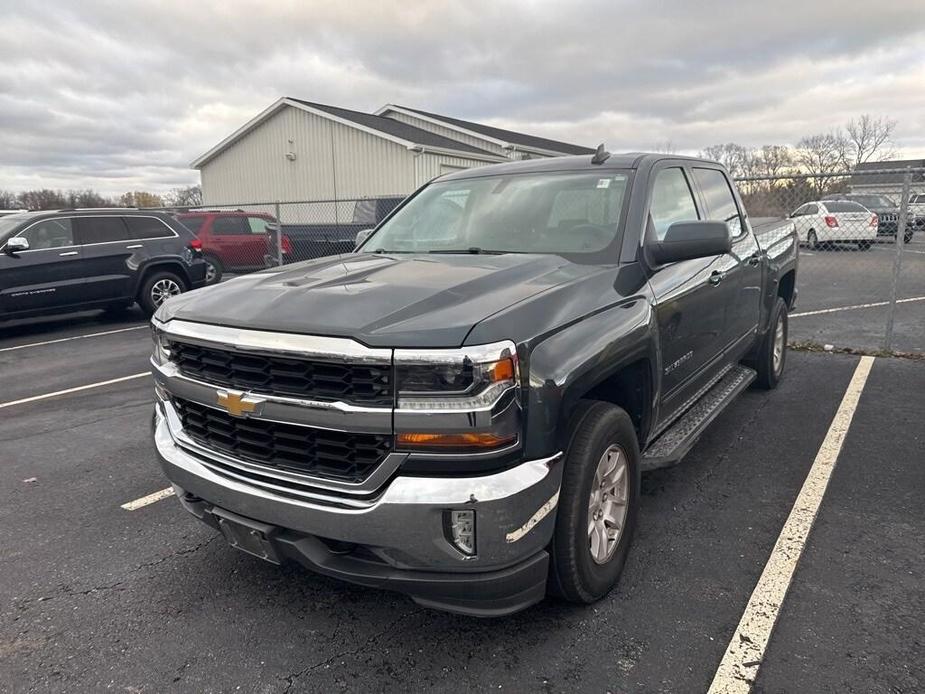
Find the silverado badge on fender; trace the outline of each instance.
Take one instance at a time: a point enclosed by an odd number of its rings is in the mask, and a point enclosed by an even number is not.
[[[240,391],[226,390],[219,390],[217,393],[217,404],[222,407],[231,415],[235,417],[245,417],[247,414],[256,412],[258,406],[262,404],[265,400],[252,398]]]

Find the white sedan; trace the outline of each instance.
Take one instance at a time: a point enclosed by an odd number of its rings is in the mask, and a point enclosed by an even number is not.
[[[836,243],[849,243],[856,244],[860,250],[867,250],[877,237],[878,219],[877,215],[858,203],[850,201],[837,201],[826,200],[805,203],[790,215],[795,225],[799,239],[812,249],[831,246]]]

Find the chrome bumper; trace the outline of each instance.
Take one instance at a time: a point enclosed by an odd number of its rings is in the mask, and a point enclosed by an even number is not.
[[[163,402],[156,406],[154,437],[160,463],[188,510],[199,516],[203,508],[198,500],[250,519],[308,536],[362,546],[392,568],[436,572],[482,572],[508,568],[544,550],[551,539],[561,478],[561,454],[522,463],[503,472],[479,477],[435,478],[397,475],[372,498],[361,504],[344,505],[344,496],[322,492],[312,500],[254,485],[228,475],[203,456],[197,455],[177,443],[178,432],[172,431]],[[455,508],[476,511],[477,555],[468,557],[457,550],[446,538],[444,512]]]

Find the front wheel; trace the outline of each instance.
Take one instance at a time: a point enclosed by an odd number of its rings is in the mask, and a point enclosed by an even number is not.
[[[818,241],[817,235],[815,231],[811,229],[808,233],[807,238],[807,245],[810,250],[820,250],[820,245]]]
[[[205,285],[212,285],[220,282],[223,274],[223,266],[220,260],[214,256],[207,254],[203,258],[206,265],[205,278]]]
[[[168,272],[154,272],[143,281],[138,297],[138,302],[143,311],[147,316],[151,316],[165,301],[171,297],[179,294],[186,290],[186,286],[183,280],[175,274]]]
[[[857,245],[859,250],[864,251],[869,251],[873,243],[869,241],[860,241]]]
[[[913,233],[911,232],[906,232],[904,235],[904,243],[908,244],[909,243],[913,240]]]
[[[786,359],[788,328],[788,308],[786,303],[782,298],[778,297],[771,314],[768,330],[765,334],[754,362],[757,373],[756,384],[761,388],[769,390],[777,387],[783,375]]]
[[[554,534],[551,547],[549,591],[571,602],[591,603],[605,596],[617,583],[626,561],[637,519],[640,494],[640,454],[634,426],[629,415],[622,409],[605,401],[580,401],[572,418]]]

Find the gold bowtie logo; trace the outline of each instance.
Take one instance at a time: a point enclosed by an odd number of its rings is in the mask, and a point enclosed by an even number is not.
[[[229,414],[235,417],[242,417],[247,413],[251,413],[255,412],[260,401],[248,399],[243,392],[233,391],[218,391],[217,396],[217,404],[226,409]]]

